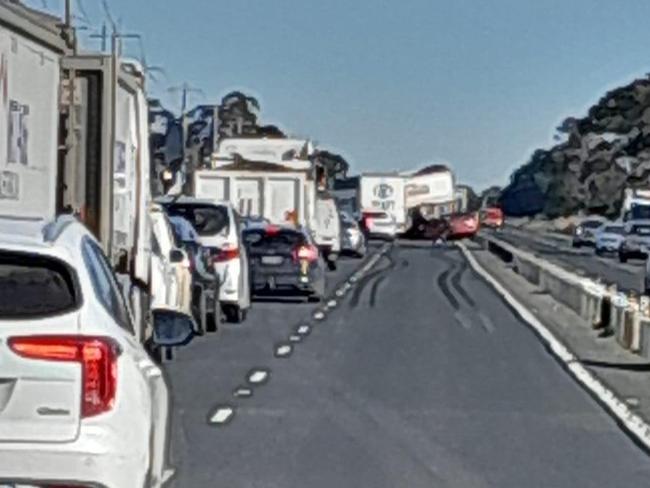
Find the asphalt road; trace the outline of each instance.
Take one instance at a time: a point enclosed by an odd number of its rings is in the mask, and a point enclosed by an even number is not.
[[[402,488],[432,487],[557,488],[645,486],[650,478],[650,458],[635,445],[542,347],[536,337],[510,310],[487,284],[474,275],[456,249],[396,245],[321,323],[310,320],[314,306],[302,304],[256,303],[245,325],[228,327],[219,337],[202,338],[178,353],[176,361],[166,365],[174,394],[173,461],[178,471],[173,487],[286,488]],[[304,322],[315,326],[288,358],[274,358],[274,346]],[[267,384],[253,387],[251,398],[235,398],[232,393],[254,367],[270,370]],[[227,425],[209,424],[217,406],[227,404],[236,412]],[[331,281],[340,282],[359,265],[358,261],[343,262]]]
[[[639,260],[631,261],[625,264],[619,264],[617,256],[597,256],[592,248],[573,249],[569,242],[563,242],[558,240],[556,245],[550,245],[546,242],[542,242],[532,234],[528,236],[522,233],[515,233],[507,228],[500,232],[492,234],[501,239],[512,244],[521,249],[529,251],[567,269],[592,278],[599,278],[608,284],[616,283],[621,290],[626,291],[633,290],[640,292],[643,285],[644,271],[643,261]]]

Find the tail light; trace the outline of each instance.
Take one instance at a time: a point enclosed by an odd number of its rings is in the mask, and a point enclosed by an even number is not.
[[[216,254],[212,256],[213,263],[218,263],[230,261],[239,258],[240,254],[239,247],[232,245],[227,244],[222,248],[218,250]]]
[[[319,251],[315,246],[311,245],[304,245],[297,247],[294,251],[294,261],[305,260],[311,262],[318,260],[319,255]]]
[[[117,386],[117,359],[120,353],[119,347],[111,338],[75,336],[27,336],[23,337],[11,337],[8,342],[10,349],[19,356],[29,359],[80,363],[82,370],[82,397],[81,414],[82,418],[92,417],[111,410],[114,406]]]
[[[372,224],[373,224],[373,220],[370,216],[366,215],[364,215],[363,218],[363,225],[365,229],[369,229]]]

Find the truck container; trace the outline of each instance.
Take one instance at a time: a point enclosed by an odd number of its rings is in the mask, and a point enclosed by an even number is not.
[[[220,144],[220,148],[213,158],[211,169],[195,170],[194,175],[194,196],[198,198],[230,202],[241,216],[263,218],[274,224],[291,224],[304,226],[311,230],[316,243],[330,261],[335,261],[340,251],[340,221],[331,214],[337,212],[334,201],[326,192],[320,191],[317,185],[314,165],[309,159],[305,144],[299,144],[292,140],[287,141],[288,149],[272,139],[247,140],[242,149],[238,149],[238,140],[227,139]],[[268,157],[270,161],[250,161],[241,156],[239,150],[251,157],[263,158]],[[264,149],[264,142],[271,142],[268,150]]]
[[[360,176],[359,183],[359,199],[361,211],[382,210],[389,214],[394,218],[397,228],[398,234],[407,231],[409,226],[405,198],[405,189],[407,182],[407,178],[401,175],[394,173],[365,173]]]
[[[118,60],[102,53],[64,57],[62,64],[66,78],[62,92],[63,126],[66,130],[65,146],[67,151],[59,176],[61,212],[76,214],[97,237],[121,280],[136,320],[138,337],[143,341],[148,335],[146,313],[151,299],[151,262],[152,252],[150,210],[151,202],[151,184],[147,102],[144,87],[144,72],[136,61]]]
[[[408,176],[405,191],[405,198],[407,211],[419,207],[420,213],[428,218],[438,218],[456,211],[456,196],[453,173],[445,166],[441,165],[433,165],[422,169]]]
[[[14,218],[53,219],[57,212],[57,169],[59,162],[59,106],[60,70],[61,60],[67,51],[67,47],[56,31],[56,27],[45,19],[32,16],[25,10],[19,10],[4,2],[0,7],[0,15],[4,21],[0,26],[0,171],[0,215]]]

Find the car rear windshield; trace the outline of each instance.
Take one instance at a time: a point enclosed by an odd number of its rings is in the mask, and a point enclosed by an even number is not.
[[[386,218],[388,217],[387,213],[383,212],[365,212],[363,213],[364,217],[375,218],[381,219]]]
[[[58,260],[51,258],[30,254],[0,251],[0,319],[22,319],[37,318],[62,314],[77,309],[81,301],[74,272],[70,267]]]
[[[194,228],[200,236],[209,236],[221,233],[229,229],[229,216],[227,207],[219,205],[185,204],[174,204],[167,206],[169,216],[177,216],[185,218]]]
[[[293,251],[297,247],[307,243],[306,237],[300,232],[292,230],[284,230],[269,232],[257,229],[258,230],[249,230],[244,232],[244,241],[252,252],[264,252],[271,251],[279,253],[285,253]]]

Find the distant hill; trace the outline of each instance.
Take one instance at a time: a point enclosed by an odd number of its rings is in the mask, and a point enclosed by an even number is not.
[[[557,129],[566,141],[552,147],[535,151],[528,162],[512,174],[510,182],[501,195],[501,204],[507,214],[519,216],[541,214],[550,217],[564,216],[583,212],[614,216],[619,213],[625,187],[650,187],[650,79],[644,78],[606,93],[582,118],[568,118]]]

